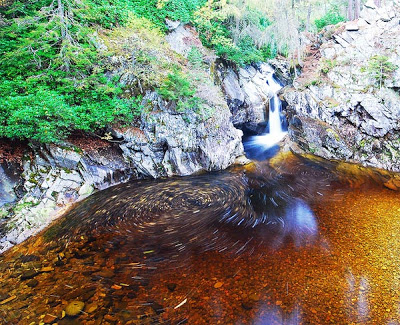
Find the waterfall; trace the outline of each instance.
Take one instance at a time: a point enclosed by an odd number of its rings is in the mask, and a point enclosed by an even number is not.
[[[282,127],[281,111],[282,103],[278,96],[278,93],[282,88],[281,84],[273,78],[274,70],[268,65],[263,63],[261,70],[265,77],[268,88],[270,92],[269,106],[268,125],[263,134],[252,137],[244,143],[246,154],[253,159],[264,159],[269,155],[265,155],[265,153],[274,147],[283,139],[287,132]]]
[[[264,135],[266,141],[265,143],[272,146],[278,143],[283,138],[286,133],[282,128],[282,123],[280,113],[281,115],[281,102],[277,94],[280,90],[282,88],[280,84],[273,78],[273,71],[267,75],[267,82],[273,94],[272,98],[270,98],[269,117],[269,132]]]

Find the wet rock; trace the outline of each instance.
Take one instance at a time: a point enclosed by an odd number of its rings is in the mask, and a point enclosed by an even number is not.
[[[102,278],[110,278],[114,277],[115,274],[114,273],[112,270],[106,270],[108,269],[104,270],[103,270],[94,274],[94,275],[99,277]]]
[[[47,301],[47,303],[50,307],[54,307],[60,304],[61,300],[59,297],[51,296],[50,296]]]
[[[98,309],[98,304],[96,303],[91,303],[93,304],[86,305],[84,310],[86,310],[84,311],[90,314],[94,312]]]
[[[104,319],[111,322],[115,322],[119,319],[117,317],[113,315],[108,314],[104,316]]]
[[[250,310],[253,309],[254,305],[254,302],[249,300],[248,301],[244,301],[241,303],[241,307],[246,310]]]
[[[172,292],[175,291],[176,287],[177,287],[176,283],[168,283],[167,286],[168,290]]]
[[[20,259],[21,263],[26,263],[34,261],[38,261],[41,259],[38,256],[34,255],[23,255]]]
[[[82,288],[76,288],[71,290],[66,293],[63,294],[63,299],[68,300],[70,300],[75,299],[79,297],[79,298],[83,296],[87,293],[86,289]]]
[[[59,267],[65,265],[65,262],[61,260],[57,260],[54,264],[54,265]]]
[[[400,191],[400,179],[393,178],[388,181],[384,183],[384,186],[392,190],[396,191]]]
[[[122,286],[115,284],[110,287],[114,290],[121,290],[122,288]]]
[[[52,324],[57,320],[57,316],[50,314],[46,314],[42,321],[46,324]]]
[[[215,289],[220,288],[224,285],[223,284],[222,282],[218,282],[214,284],[214,288],[217,288]]]
[[[27,282],[27,286],[33,288],[37,286],[39,282],[37,281],[39,280],[33,279]]]
[[[85,303],[81,301],[72,301],[66,306],[65,311],[66,315],[72,317],[74,317],[80,314],[83,309],[84,309]]]
[[[252,301],[256,302],[260,300],[260,294],[258,293],[251,293],[248,298]]]
[[[12,296],[10,296],[5,299],[0,301],[0,305],[3,305],[9,303],[11,301],[12,301],[18,297],[14,295]]]
[[[6,292],[0,292],[0,301],[4,300],[10,297],[10,295]]]
[[[74,257],[78,259],[85,259],[91,256],[90,255],[88,252],[80,251],[79,250],[74,252]]]
[[[91,298],[93,297],[96,292],[96,289],[94,288],[92,289],[87,289],[87,291],[82,295],[81,296],[83,301],[87,301]]]
[[[60,325],[83,325],[84,323],[78,319],[76,318],[70,318],[66,317],[62,319],[57,321],[57,324]]]
[[[153,310],[158,314],[160,314],[164,312],[164,307],[158,303],[153,301],[154,302],[150,302],[150,305]]]
[[[38,271],[31,269],[26,271],[25,271],[21,274],[20,279],[22,280],[26,280],[31,279],[38,275],[39,273]]]

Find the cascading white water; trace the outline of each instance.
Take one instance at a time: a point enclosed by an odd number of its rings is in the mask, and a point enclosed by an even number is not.
[[[264,151],[269,149],[273,147],[277,144],[283,139],[287,132],[284,131],[282,127],[281,114],[281,108],[282,104],[277,94],[282,87],[273,77],[274,70],[267,64],[263,65],[261,70],[265,76],[268,87],[272,96],[269,101],[269,114],[268,118],[269,132],[266,131],[264,134],[256,136],[251,137],[251,139],[245,144],[245,148],[254,151],[258,149]]]
[[[273,93],[273,97],[270,99],[269,116],[269,133],[264,136],[269,136],[271,144],[277,144],[283,137],[287,133],[282,130],[282,124],[280,115],[281,109],[281,102],[277,94],[282,87],[278,82],[274,80],[272,71],[268,76],[267,83],[270,87]]]

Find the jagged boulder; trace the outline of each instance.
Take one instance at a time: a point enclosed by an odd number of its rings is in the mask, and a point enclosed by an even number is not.
[[[143,114],[140,128],[132,127],[126,130],[113,129],[114,135],[124,140],[120,145],[126,160],[131,162],[132,166],[141,174],[155,178],[163,176],[182,175],[188,175],[204,170],[219,170],[224,169],[233,164],[236,158],[244,153],[241,141],[242,132],[234,128],[230,120],[231,114],[226,106],[218,107],[218,111],[208,118],[193,112],[177,113],[171,108],[167,107],[162,99],[155,93],[148,93],[144,99],[154,109]]]

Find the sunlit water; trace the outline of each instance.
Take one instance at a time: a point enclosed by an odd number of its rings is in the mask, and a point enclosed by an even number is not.
[[[383,187],[384,177],[374,171],[347,165],[288,156],[276,163],[263,162],[247,167],[234,168],[224,172],[157,181],[134,181],[99,192],[77,205],[60,220],[40,235],[6,253],[0,260],[0,324],[38,324],[46,321],[61,324],[351,324],[400,324],[400,194]],[[65,315],[66,306],[75,300],[85,302],[84,310],[74,318]]]

